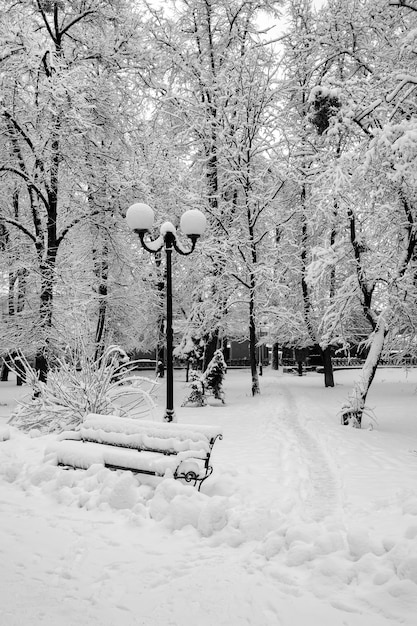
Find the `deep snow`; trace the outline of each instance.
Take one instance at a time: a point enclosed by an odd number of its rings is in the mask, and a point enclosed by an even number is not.
[[[212,457],[214,472],[200,492],[175,480],[138,477],[93,466],[88,470],[66,471],[44,462],[44,452],[55,436],[29,437],[5,425],[17,398],[29,389],[15,387],[13,381],[0,384],[0,624],[6,626],[242,626],[391,626],[416,624],[417,604],[417,422],[415,411],[417,370],[380,369],[367,402],[378,419],[372,430],[341,427],[339,412],[359,371],[336,371],[336,388],[324,389],[321,375],[296,376],[265,370],[261,382],[262,396],[251,398],[248,371],[228,371],[225,384],[226,407],[215,401],[205,408],[179,407],[185,394],[183,372],[175,371],[178,422],[221,426],[225,437],[214,446]],[[157,390],[161,400],[152,419],[162,419],[164,388]]]

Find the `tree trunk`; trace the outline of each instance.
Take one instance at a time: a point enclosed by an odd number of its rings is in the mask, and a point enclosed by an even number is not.
[[[108,300],[108,273],[109,269],[108,256],[108,248],[106,243],[104,243],[101,253],[101,258],[95,260],[95,272],[98,282],[98,291],[99,303],[95,337],[95,360],[98,361],[103,354],[105,348],[106,338],[106,324]]]
[[[273,370],[278,370],[279,368],[279,347],[278,343],[274,343],[272,347],[272,361],[271,366]]]
[[[221,348],[225,362],[228,363],[230,357],[229,353],[228,342],[227,337],[223,337],[221,341]]]
[[[8,381],[8,377],[10,370],[8,363],[9,359],[9,355],[6,355],[2,360],[2,364],[1,368],[0,379],[1,382],[6,382]]]
[[[252,388],[251,386],[252,395],[254,396],[260,393],[259,379],[258,375],[257,366],[256,330],[255,323],[255,316],[254,311],[255,307],[254,296],[254,284],[255,280],[253,276],[252,281],[252,288],[250,293],[249,306],[249,346],[250,362],[251,372]]]
[[[24,308],[26,300],[27,279],[29,272],[27,268],[20,268],[18,271],[17,294],[16,297],[17,301],[16,308],[18,313],[22,312]]]
[[[217,348],[219,335],[219,331],[217,327],[214,332],[210,336],[207,341],[205,346],[203,364],[203,372],[207,370],[208,365],[212,359]]]
[[[8,315],[12,317],[15,313],[15,286],[17,279],[17,273],[13,271],[9,271],[8,292]]]
[[[57,236],[58,198],[59,180],[59,168],[61,159],[60,148],[60,117],[58,113],[54,113],[51,122],[51,132],[49,172],[49,180],[47,186],[47,209],[46,232],[46,250],[38,241],[38,251],[40,262],[41,287],[39,317],[40,342],[38,346],[35,358],[35,367],[41,382],[46,382],[50,365],[50,352],[53,311],[56,259],[60,243]],[[56,44],[58,57],[60,54],[60,45]]]
[[[334,387],[334,381],[332,360],[331,353],[331,346],[327,346],[323,349],[321,349],[323,361],[324,375],[325,387]]]
[[[47,261],[41,263],[40,268],[42,279],[42,283],[40,297],[39,326],[41,341],[37,349],[35,357],[35,368],[38,373],[40,382],[46,382],[50,363],[51,352],[50,348],[53,311],[53,292],[55,277],[55,267],[56,263],[57,245],[53,248],[49,247]]]
[[[35,369],[38,373],[39,381],[45,383],[47,380],[48,371],[49,367],[48,364],[47,349],[44,345],[44,347],[38,348],[35,358]]]
[[[95,337],[95,356],[94,354],[95,362],[99,360],[103,354],[104,350],[105,340],[106,314],[107,310],[107,303],[105,299],[107,293],[103,290],[102,292],[102,284],[100,287],[100,298],[98,314]]]
[[[356,383],[352,394],[347,405],[343,407],[342,414],[342,425],[348,425],[352,424],[354,427],[361,428],[362,419],[368,392],[374,378],[383,348],[386,335],[388,331],[385,323],[381,318],[373,334],[372,343],[369,352],[362,369],[360,378]]]

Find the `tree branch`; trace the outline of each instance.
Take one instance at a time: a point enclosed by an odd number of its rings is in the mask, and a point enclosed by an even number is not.
[[[1,217],[1,221],[5,222],[9,224],[13,225],[21,231],[27,236],[35,243],[36,242],[36,238],[26,227],[16,220],[9,218],[5,217]]]
[[[36,0],[38,8],[41,14],[43,20],[50,36],[53,41],[56,42],[56,40],[53,32],[48,21],[40,0]]]
[[[102,213],[99,209],[91,213],[80,216],[76,218],[65,227],[57,238],[57,246],[59,246],[67,235],[69,231],[77,225],[84,220],[95,216],[102,215]]]
[[[41,168],[43,170],[42,164],[38,160],[32,141],[26,132],[15,119],[7,110],[3,110],[2,115],[9,121],[25,142],[28,146],[35,157],[37,163]]]
[[[95,10],[88,10],[83,13],[75,18],[68,24],[64,27],[60,33],[61,39],[63,35],[64,35],[77,23],[86,17],[87,15],[97,13],[97,11]]]
[[[407,221],[406,229],[407,239],[407,249],[398,271],[399,278],[403,276],[413,256],[417,241],[416,238],[415,225],[412,211],[410,206],[401,189],[400,194],[400,198],[406,215]]]
[[[9,172],[13,173],[23,179],[27,183],[28,187],[34,190],[39,198],[40,198],[47,210],[49,206],[49,203],[47,199],[39,188],[31,180],[28,175],[14,168],[6,166],[0,167],[0,172],[4,171],[5,172]]]
[[[417,12],[417,7],[416,7],[405,0],[390,0],[389,5],[391,6],[404,7]]]
[[[244,281],[237,275],[233,273],[231,273],[232,278],[233,277],[244,286],[248,289],[250,289],[250,285]]]

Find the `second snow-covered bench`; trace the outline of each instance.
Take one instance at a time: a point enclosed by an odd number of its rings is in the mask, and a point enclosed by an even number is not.
[[[46,459],[58,465],[68,468],[88,469],[92,464],[101,464],[111,469],[129,470],[135,473],[163,476],[169,470],[176,479],[182,479],[195,485],[200,489],[202,482],[211,475],[213,469],[210,464],[211,451],[216,440],[222,438],[221,431],[218,427],[138,420],[93,414],[88,414],[78,430],[64,432],[59,435],[56,442],[47,448]]]

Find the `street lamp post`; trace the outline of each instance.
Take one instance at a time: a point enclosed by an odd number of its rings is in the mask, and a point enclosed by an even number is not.
[[[154,221],[154,212],[147,204],[137,203],[129,207],[126,214],[126,219],[129,226],[139,236],[142,247],[150,253],[155,254],[164,247],[166,255],[166,356],[167,360],[166,367],[166,406],[164,419],[169,422],[173,421],[175,416],[174,405],[173,380],[173,339],[172,316],[172,254],[173,250],[184,256],[191,254],[194,250],[198,239],[204,232],[206,225],[206,219],[203,213],[197,209],[188,210],[182,216],[180,222],[181,231],[191,240],[191,248],[187,250],[182,247],[178,241],[175,226],[170,222],[166,222],[161,225],[159,238],[152,240],[145,240],[145,235],[152,229]]]

